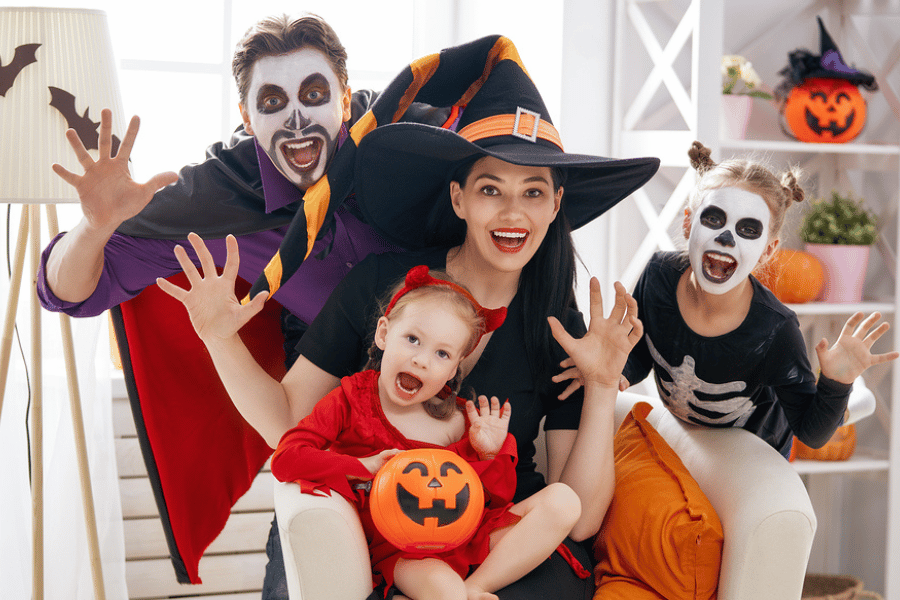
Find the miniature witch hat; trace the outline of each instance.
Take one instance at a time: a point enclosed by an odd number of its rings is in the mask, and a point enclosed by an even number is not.
[[[776,95],[780,100],[788,96],[791,89],[811,78],[844,79],[855,85],[860,86],[869,91],[876,91],[878,87],[873,74],[857,69],[848,65],[825,27],[821,17],[817,17],[820,31],[820,54],[816,55],[805,49],[796,49],[788,54],[789,64],[778,73],[784,77],[776,90]]]

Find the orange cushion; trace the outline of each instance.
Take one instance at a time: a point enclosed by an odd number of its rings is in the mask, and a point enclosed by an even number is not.
[[[594,545],[597,564],[595,571],[596,591],[594,600],[640,599],[695,600],[716,598],[723,540],[722,526],[712,506],[674,451],[645,419],[652,407],[642,402],[635,405],[616,433],[614,444],[616,486],[612,501]]]

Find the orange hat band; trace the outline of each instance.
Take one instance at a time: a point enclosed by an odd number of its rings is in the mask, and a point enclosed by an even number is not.
[[[497,115],[474,122],[461,129],[458,134],[467,140],[471,142],[490,137],[506,135],[511,135],[534,143],[538,139],[546,140],[554,144],[564,151],[560,136],[554,126],[548,122],[540,119],[540,114],[519,107],[515,115],[509,114]]]

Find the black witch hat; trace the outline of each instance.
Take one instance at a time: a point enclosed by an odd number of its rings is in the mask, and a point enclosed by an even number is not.
[[[465,223],[450,211],[449,179],[459,166],[475,158],[491,156],[516,165],[558,167],[566,171],[562,208],[573,230],[592,221],[647,182],[657,172],[660,160],[654,157],[620,159],[565,152],[540,93],[516,54],[498,61],[482,80],[480,88],[463,103],[456,132],[420,123],[389,123],[372,131],[360,142],[356,162],[356,184],[357,200],[367,221],[388,240],[409,250],[458,244],[465,236]],[[510,45],[504,38],[490,37],[477,41],[475,46]]]

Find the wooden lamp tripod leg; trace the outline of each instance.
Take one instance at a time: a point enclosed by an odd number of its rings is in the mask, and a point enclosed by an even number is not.
[[[32,432],[32,490],[33,596],[34,600],[42,600],[44,575],[43,500],[43,414],[42,391],[42,360],[41,353],[42,345],[41,310],[34,285],[31,287],[31,393],[32,401],[31,410]],[[29,213],[29,236],[31,240],[30,260],[32,284],[36,278],[39,257],[40,223],[39,206],[31,205]]]
[[[8,293],[7,311],[4,323],[2,342],[2,348],[0,348],[0,417],[2,417],[2,409],[6,386],[17,309],[24,263],[24,255],[28,237],[28,217],[30,206],[26,205],[22,209],[13,266],[13,270]]]

